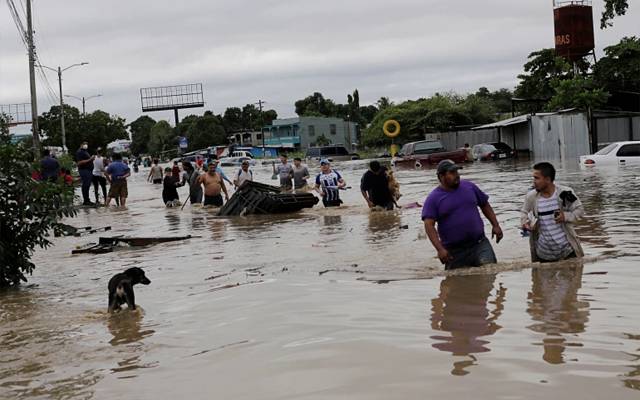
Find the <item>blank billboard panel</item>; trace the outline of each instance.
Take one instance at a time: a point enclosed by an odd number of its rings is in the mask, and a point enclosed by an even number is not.
[[[191,84],[172,86],[156,87],[144,88],[140,89],[142,109],[143,112],[189,108],[204,107],[203,91],[201,82],[196,84]]]

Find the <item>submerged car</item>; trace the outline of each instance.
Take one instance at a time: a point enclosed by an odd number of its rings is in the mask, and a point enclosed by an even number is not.
[[[350,153],[344,146],[338,145],[328,145],[330,146],[309,147],[306,153],[305,157],[308,159],[313,159],[318,160],[326,158],[330,161],[342,161],[355,160],[359,159],[359,155],[356,153]]]
[[[405,144],[397,155],[392,159],[392,164],[400,168],[422,169],[427,168],[431,165],[437,165],[441,160],[449,159],[456,163],[464,163],[467,159],[467,151],[463,149],[448,151],[440,141],[436,140],[423,140],[425,141],[412,142]]]
[[[505,143],[499,142],[493,143],[486,143],[475,145],[472,150],[473,155],[476,160],[484,161],[497,160],[502,159],[511,158],[515,156],[515,152],[510,146]]]
[[[607,166],[618,165],[640,165],[640,141],[626,141],[622,142],[615,142],[608,145],[592,155],[580,156],[580,165],[589,167],[603,165]]]

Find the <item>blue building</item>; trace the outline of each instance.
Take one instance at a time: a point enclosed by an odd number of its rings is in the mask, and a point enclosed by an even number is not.
[[[305,150],[308,148],[326,143],[336,145],[342,145],[352,152],[354,147],[357,143],[358,131],[358,127],[357,123],[345,121],[341,118],[321,117],[294,117],[296,118],[278,119],[274,120],[271,125],[265,126],[263,130],[266,145],[299,150]]]

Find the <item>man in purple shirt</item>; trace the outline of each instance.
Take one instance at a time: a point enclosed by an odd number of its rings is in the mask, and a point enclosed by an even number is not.
[[[489,197],[470,181],[461,180],[458,171],[458,167],[450,160],[443,160],[438,164],[437,173],[440,185],[431,192],[425,201],[422,212],[422,217],[427,235],[437,251],[439,260],[444,264],[446,270],[464,267],[473,267],[497,262],[495,254],[484,232],[484,225],[477,208],[479,208],[492,225],[492,237],[496,237],[496,244],[502,239],[503,235],[495,214],[488,201]]]

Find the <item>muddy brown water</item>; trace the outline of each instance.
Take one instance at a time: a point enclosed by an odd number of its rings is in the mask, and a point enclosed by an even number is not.
[[[111,232],[78,238],[54,238],[54,246],[35,255],[36,272],[22,288],[0,293],[0,399],[169,399],[339,399],[496,398],[637,399],[640,395],[640,312],[638,308],[640,237],[637,232],[640,206],[640,169],[580,170],[573,166],[559,167],[559,181],[574,187],[585,205],[587,215],[579,230],[587,255],[584,263],[530,264],[527,241],[518,232],[518,210],[530,182],[529,161],[467,165],[461,174],[485,189],[504,229],[506,239],[494,246],[500,262],[496,265],[446,276],[424,234],[418,207],[394,212],[368,212],[357,188],[366,163],[358,161],[336,164],[353,188],[341,194],[347,206],[328,210],[319,207],[292,215],[220,219],[210,210],[187,206],[184,210],[164,208],[160,200],[161,187],[145,183],[145,169],[131,179],[128,210],[84,209],[70,223],[76,226],[113,226]],[[134,265],[143,268],[153,283],[135,288],[139,311],[107,315],[107,281],[114,274]],[[191,240],[139,248],[123,248],[109,254],[70,255],[73,247],[114,234],[147,236],[198,235]],[[421,202],[436,182],[433,171],[398,171],[403,194],[400,204]],[[256,167],[256,180],[271,183],[269,168]]]

